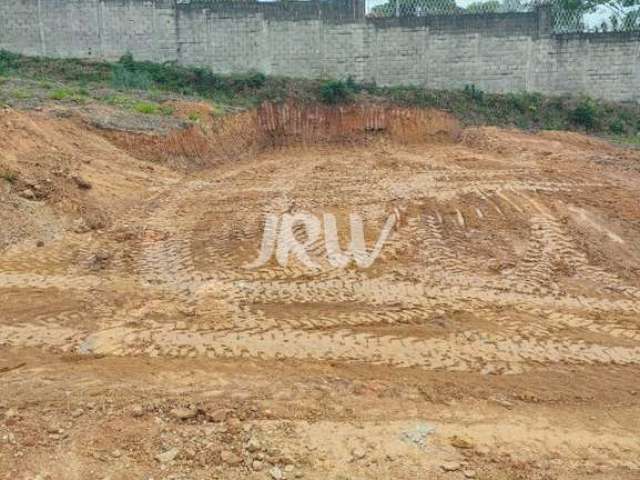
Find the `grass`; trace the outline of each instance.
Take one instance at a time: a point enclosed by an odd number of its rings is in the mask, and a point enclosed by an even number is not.
[[[134,106],[134,110],[139,113],[148,114],[155,114],[159,113],[159,105],[147,102],[137,102]]]
[[[27,100],[31,99],[35,96],[32,92],[22,89],[16,89],[11,92],[11,96],[16,99],[19,100]]]
[[[636,148],[640,148],[640,134],[633,135],[615,135],[611,136],[611,140],[615,143],[627,146],[635,147]]]
[[[68,59],[53,59],[21,56],[0,50],[0,75],[28,78],[50,86],[50,98],[57,101],[82,101],[88,97],[88,88],[107,89],[118,93],[93,97],[112,105],[150,115],[171,115],[173,110],[161,104],[163,95],[174,93],[206,99],[215,104],[241,108],[253,107],[266,100],[277,102],[292,98],[300,102],[320,102],[330,104],[342,104],[362,100],[402,106],[433,107],[451,112],[466,125],[482,125],[511,126],[524,129],[575,130],[622,138],[634,138],[640,131],[640,105],[633,103],[618,103],[601,101],[586,97],[551,97],[529,92],[501,94],[490,94],[473,85],[456,90],[430,90],[413,86],[381,87],[374,84],[358,83],[349,78],[345,80],[307,80],[267,76],[258,72],[230,75],[219,75],[205,68],[186,67],[171,63],[161,64],[137,61],[130,55],[125,55],[117,62],[113,63]],[[13,97],[28,98],[29,92],[13,91]],[[81,87],[56,87],[60,85],[76,84]],[[189,115],[191,122],[199,120]]]
[[[49,98],[53,100],[60,101],[71,101],[77,103],[85,103],[89,100],[89,95],[87,90],[82,88],[74,89],[66,87],[54,89],[49,95]]]
[[[0,171],[0,178],[11,184],[14,184],[17,180],[17,175],[15,172],[5,169],[1,170]]]

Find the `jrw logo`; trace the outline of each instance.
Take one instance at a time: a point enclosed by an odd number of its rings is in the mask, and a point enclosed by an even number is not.
[[[285,267],[292,256],[310,269],[317,269],[321,267],[311,258],[309,252],[319,240],[324,229],[324,244],[326,256],[330,265],[336,268],[343,268],[353,261],[359,268],[367,268],[371,266],[379,255],[400,214],[396,211],[388,216],[375,244],[369,252],[366,248],[364,230],[364,223],[361,217],[354,213],[350,213],[350,242],[346,249],[342,250],[339,243],[336,218],[332,213],[323,213],[322,220],[315,215],[307,212],[300,212],[293,214],[285,213],[280,216],[276,214],[270,214],[266,215],[263,238],[259,257],[253,262],[244,266],[250,269],[258,268],[264,265],[274,256],[279,265]],[[297,238],[295,232],[305,231],[305,239],[302,241]]]

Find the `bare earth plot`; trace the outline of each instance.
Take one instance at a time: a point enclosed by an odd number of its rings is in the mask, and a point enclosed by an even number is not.
[[[104,133],[79,120],[5,111],[0,118],[0,162],[18,176],[0,183],[0,242],[0,478],[109,479],[309,478],[313,479],[428,478],[463,479],[640,478],[640,154],[575,134],[547,132],[535,135],[489,128],[464,130],[427,143],[405,143],[383,138],[351,146],[325,145],[277,148],[194,171],[151,162],[116,133]],[[394,218],[393,231],[371,268],[337,268],[328,261],[322,234],[307,251],[319,268],[309,269],[292,254],[285,267],[273,260],[257,268],[244,268],[258,258],[267,214],[334,214],[342,248],[348,244],[350,214],[363,218],[367,246],[371,249],[388,218]],[[293,230],[303,243],[309,232]]]

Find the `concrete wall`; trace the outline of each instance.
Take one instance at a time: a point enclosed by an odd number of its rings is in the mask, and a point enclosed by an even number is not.
[[[548,94],[583,93],[602,98],[640,101],[640,32],[554,35],[547,9],[541,7],[538,12],[408,18],[365,19],[363,0],[317,0],[254,4],[246,3],[208,3],[197,0],[0,0],[0,48],[31,55],[115,59],[130,51],[135,58],[157,61],[176,61],[182,64],[206,66],[217,72],[226,73],[256,70],[269,74],[297,77],[344,77],[351,75],[360,81],[373,81],[382,85],[423,85],[430,88],[458,88],[470,83],[490,92],[536,91]]]

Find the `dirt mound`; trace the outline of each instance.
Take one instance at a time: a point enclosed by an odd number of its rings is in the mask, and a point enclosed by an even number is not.
[[[2,185],[3,207],[0,211],[4,226],[0,238],[0,248],[27,239],[34,241],[56,239],[66,230],[82,232],[105,228],[111,224],[116,213],[139,200],[139,188],[148,189],[156,185],[163,185],[175,177],[163,167],[150,165],[139,161],[128,153],[93,132],[78,118],[56,118],[47,113],[28,113],[6,110],[0,115],[0,170],[3,174]]]

